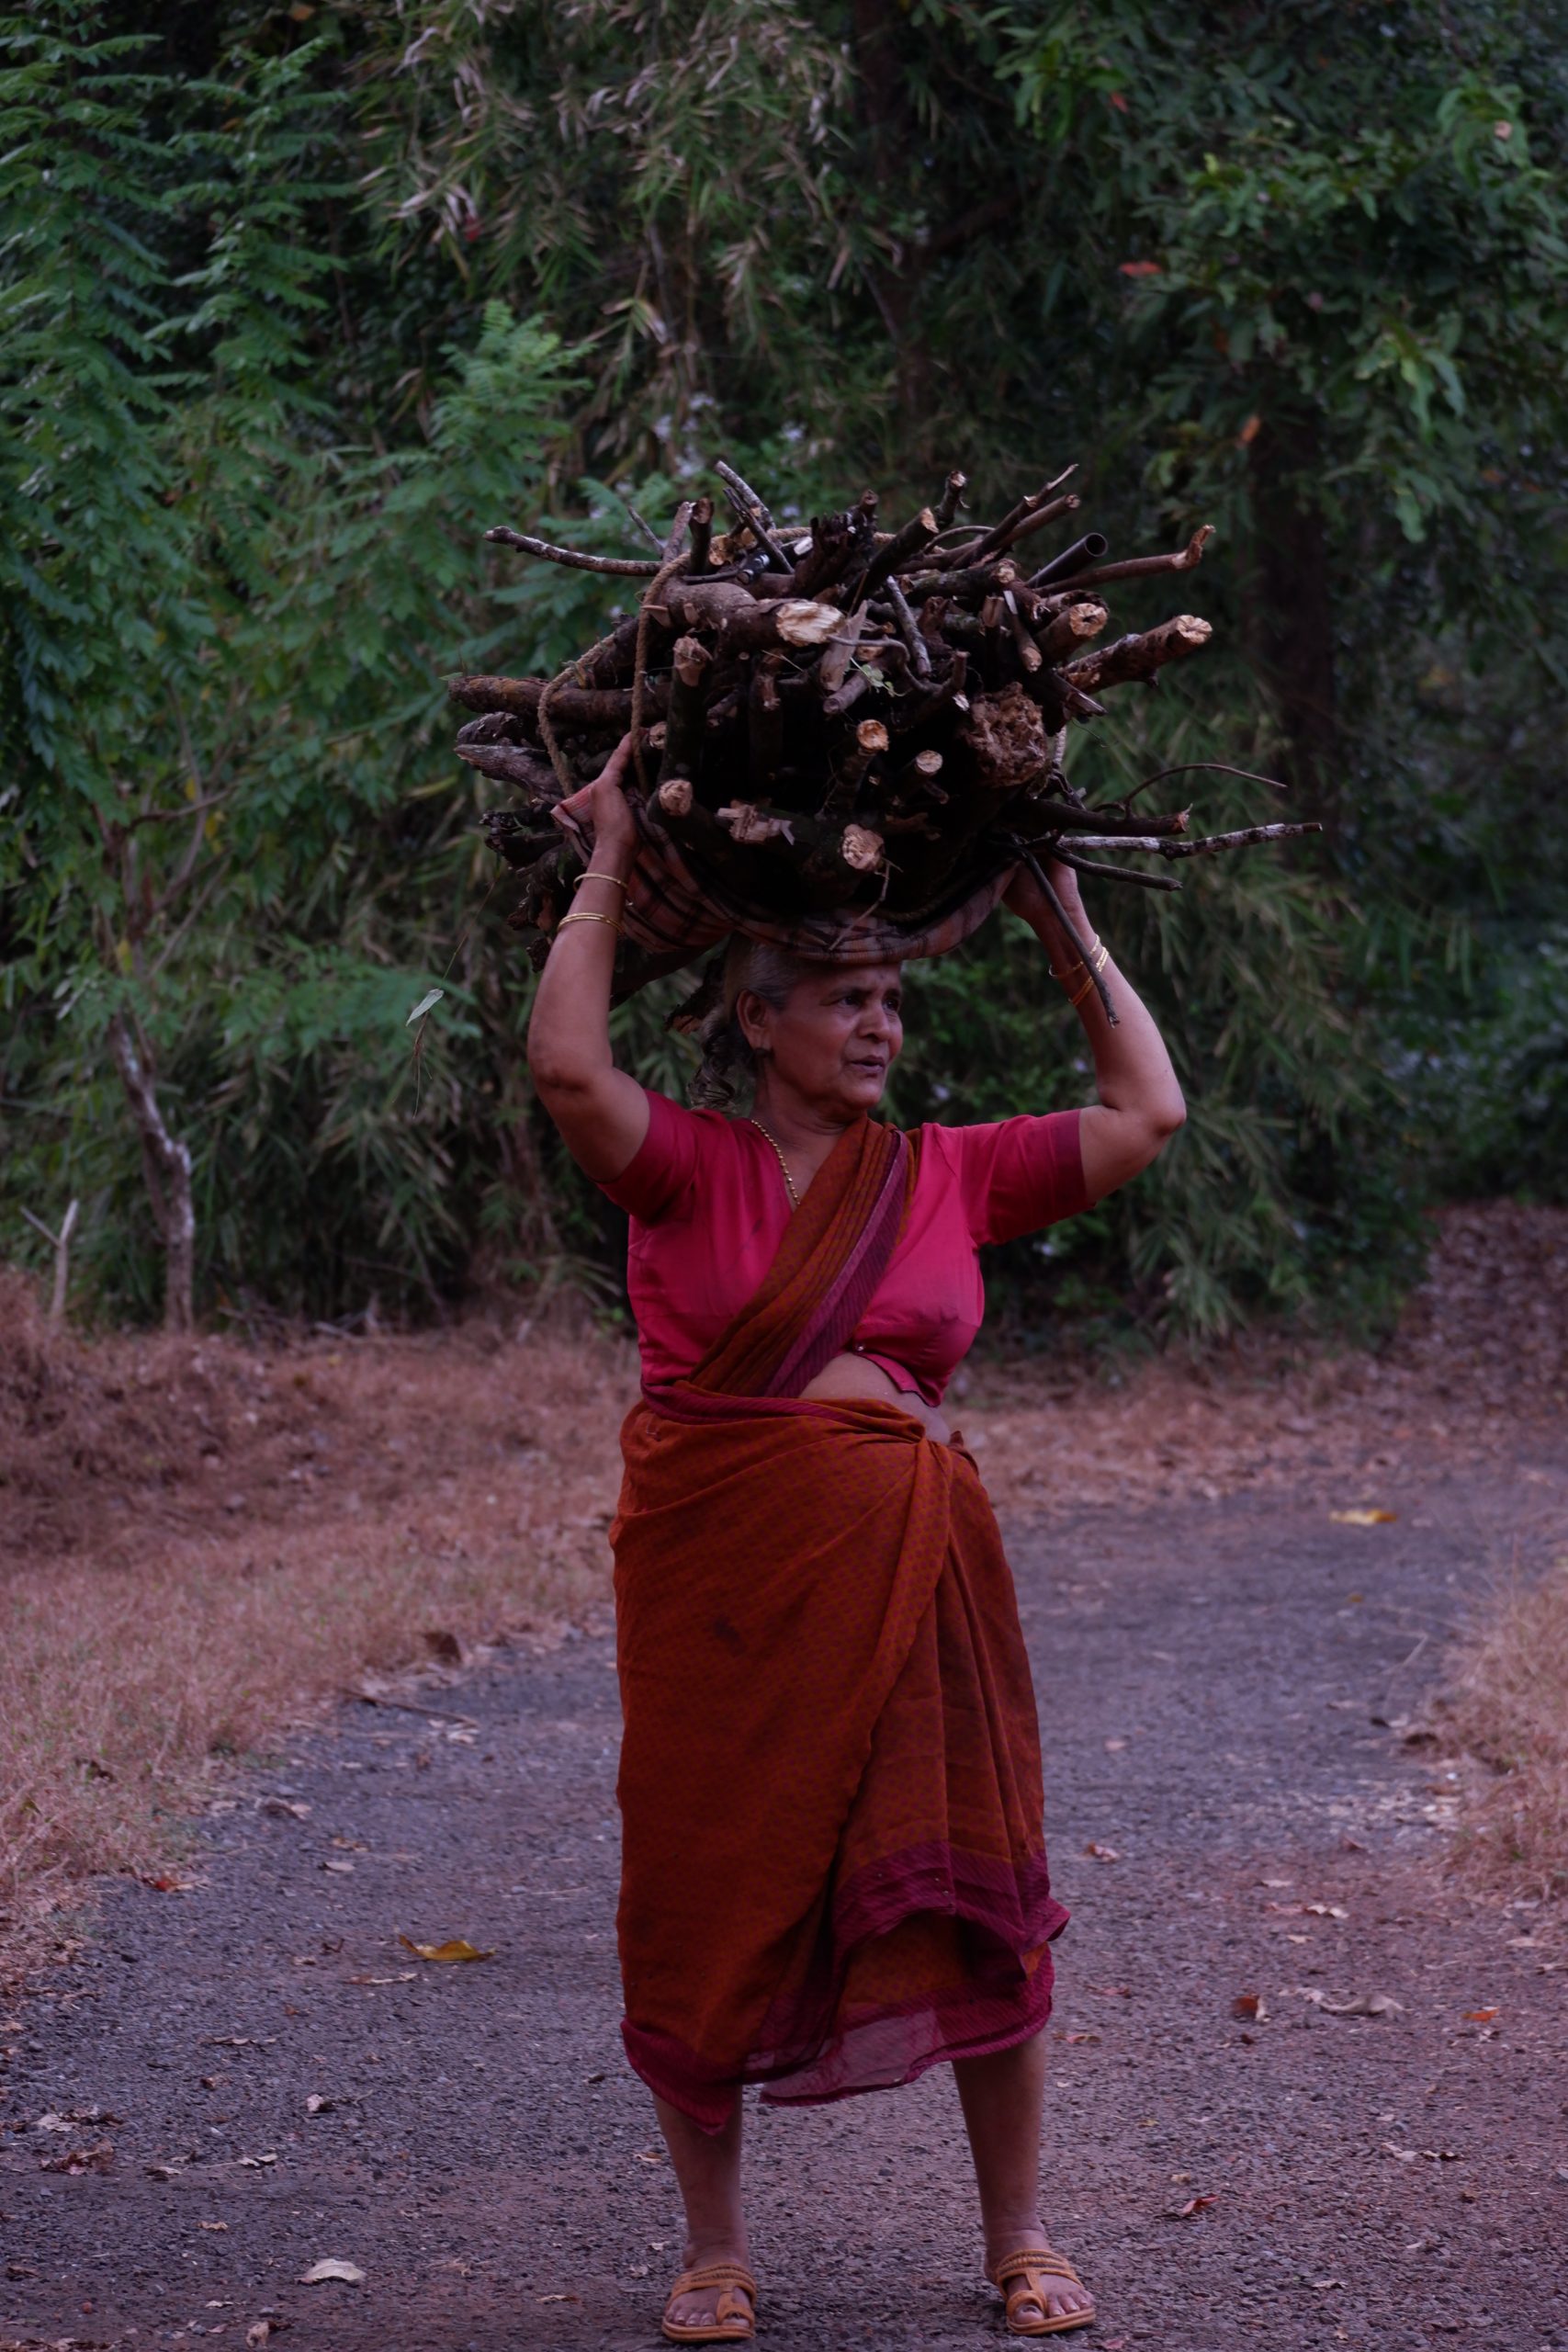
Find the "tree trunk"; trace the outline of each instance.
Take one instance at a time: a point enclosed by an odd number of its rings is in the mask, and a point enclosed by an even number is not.
[[[1257,573],[1258,652],[1288,744],[1287,775],[1308,810],[1333,830],[1339,808],[1334,615],[1326,529],[1316,489],[1325,469],[1315,424],[1308,418],[1265,424],[1252,446]]]
[[[191,1157],[188,1146],[170,1136],[158,1102],[150,1058],[123,1015],[116,1013],[109,1027],[110,1048],[137,1126],[148,1189],[165,1253],[164,1326],[169,1331],[188,1332],[194,1329],[194,1257],[195,1226]]]

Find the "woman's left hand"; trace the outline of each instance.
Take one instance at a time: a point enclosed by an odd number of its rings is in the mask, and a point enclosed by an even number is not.
[[[1003,903],[1038,932],[1042,924],[1054,922],[1054,909],[1027,864],[1020,864],[1004,894]],[[1075,871],[1055,860],[1045,860],[1043,866],[1066,914],[1081,930],[1084,912]]]

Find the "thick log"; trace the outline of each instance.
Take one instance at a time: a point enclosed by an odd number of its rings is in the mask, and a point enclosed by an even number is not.
[[[529,741],[528,721],[521,714],[506,711],[491,711],[466,722],[458,730],[456,742],[460,751],[465,744],[526,744]]]
[[[510,810],[491,810],[481,819],[481,826],[488,846],[502,857],[514,871],[533,866],[542,855],[559,842],[559,831],[547,819],[542,820],[536,815]]]
[[[1050,768],[1050,749],[1040,709],[1016,684],[997,694],[978,696],[958,733],[972,753],[979,780],[989,794],[1003,795],[1036,783]]]
[[[824,650],[816,669],[816,675],[825,701],[831,697],[843,684],[867,624],[867,616],[863,607],[849,615]]]
[[[1035,641],[1044,661],[1055,663],[1078,652],[1105,628],[1109,618],[1108,608],[1101,603],[1088,598],[1071,605],[1046,622]]]
[[[778,650],[763,657],[753,671],[748,702],[749,779],[753,797],[766,799],[772,793],[784,759],[784,710],[776,679],[784,656]]]
[[[1107,646],[1095,648],[1066,664],[1061,673],[1069,684],[1083,693],[1098,693],[1119,684],[1155,677],[1163,666],[1201,650],[1212,639],[1212,624],[1198,616],[1179,615],[1151,630],[1122,637]]]
[[[673,652],[664,737],[660,769],[660,783],[671,776],[686,777],[694,775],[705,740],[704,683],[713,659],[706,647],[696,638],[685,635],[677,641]]]
[[[548,761],[536,752],[507,744],[458,743],[457,749],[459,759],[480,773],[517,786],[537,806],[553,805],[563,797],[561,787]]]
[[[561,685],[551,697],[551,716],[556,725],[588,732],[624,731],[631,719],[632,697],[630,688],[588,689]],[[547,681],[475,674],[447,680],[449,697],[462,707],[475,711],[508,710],[536,718],[540,696]],[[649,679],[645,696],[645,708],[662,709],[669,693],[666,680]]]
[[[686,628],[717,629],[724,653],[766,650],[780,645],[802,651],[822,646],[844,627],[844,616],[837,606],[807,599],[791,598],[761,604],[743,586],[732,583],[671,582],[667,593],[668,608]]]

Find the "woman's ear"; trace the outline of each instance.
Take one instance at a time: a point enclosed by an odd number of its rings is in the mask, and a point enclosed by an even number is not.
[[[770,1010],[765,1001],[755,991],[742,989],[738,994],[735,1009],[736,1016],[747,1043],[754,1052],[765,1052],[768,1043],[768,1016]]]

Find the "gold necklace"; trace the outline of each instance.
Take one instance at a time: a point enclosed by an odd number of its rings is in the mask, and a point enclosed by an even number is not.
[[[773,1149],[781,1169],[793,1208],[799,1209],[800,1197],[784,1153],[777,1140],[761,1122],[750,1115],[747,1121],[759,1130]]]

